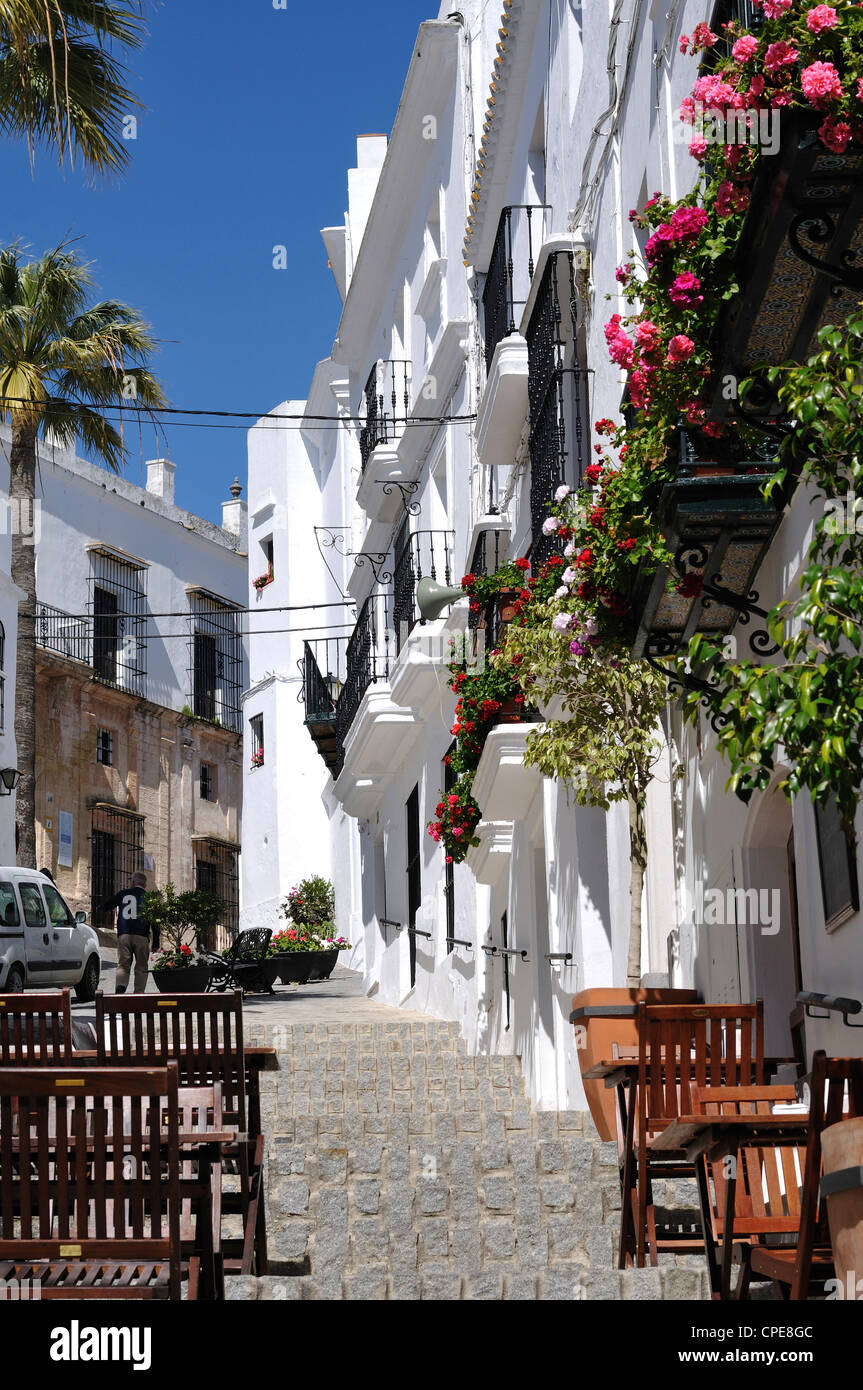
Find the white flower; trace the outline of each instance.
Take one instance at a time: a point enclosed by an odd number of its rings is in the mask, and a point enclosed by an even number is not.
[[[564,501],[570,494],[570,487],[564,484],[558,488],[555,494],[555,499],[558,503]]]
[[[559,524],[555,517],[548,517],[544,522],[542,526],[542,534],[547,537],[555,534],[558,528]]]
[[[571,558],[575,553],[575,547],[574,543],[570,542],[564,549],[564,556],[567,558]]]
[[[559,600],[568,596],[569,592],[569,588],[565,585],[563,585],[555,592],[555,599]]]
[[[596,636],[598,629],[597,624],[593,618],[589,618],[585,624],[585,631],[588,636]]]
[[[569,628],[571,620],[571,615],[567,614],[557,614],[552,621],[552,626],[556,632],[566,632]]]
[[[567,585],[571,585],[577,577],[577,573],[571,566],[564,571],[562,578],[563,582]]]

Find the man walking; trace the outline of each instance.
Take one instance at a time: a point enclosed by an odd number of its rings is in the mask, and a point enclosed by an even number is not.
[[[115,993],[120,994],[126,993],[131,971],[134,964],[134,988],[132,992],[143,993],[146,989],[151,931],[154,951],[159,947],[159,933],[156,924],[151,928],[143,916],[141,906],[146,887],[146,877],[141,871],[132,874],[131,887],[122,890],[99,905],[99,910],[117,910],[118,957],[115,986]]]

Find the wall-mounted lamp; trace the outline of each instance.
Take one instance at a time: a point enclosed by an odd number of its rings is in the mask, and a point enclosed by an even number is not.
[[[12,791],[17,787],[21,777],[21,771],[11,768],[0,769],[0,795],[4,796],[11,795]]]

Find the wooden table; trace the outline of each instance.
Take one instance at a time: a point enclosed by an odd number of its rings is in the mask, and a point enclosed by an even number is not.
[[[698,1185],[702,1227],[712,1293],[714,1298],[729,1299],[733,1257],[735,1200],[740,1150],[747,1148],[793,1146],[805,1144],[808,1131],[808,1113],[789,1110],[772,1114],[682,1115],[650,1141],[649,1148],[658,1152],[683,1150],[699,1169]],[[719,1161],[732,1155],[734,1159],[725,1177],[726,1181],[721,1254],[718,1262],[714,1246],[706,1164]]]

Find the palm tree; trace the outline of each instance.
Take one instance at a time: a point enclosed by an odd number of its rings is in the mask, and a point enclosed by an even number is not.
[[[128,144],[122,140],[123,121],[141,104],[126,87],[126,70],[109,51],[114,44],[130,49],[139,47],[145,35],[141,0],[113,4],[113,0],[0,0],[0,133],[27,137],[32,161],[34,144],[46,144],[56,149],[61,165],[67,156],[73,165],[77,153],[93,174],[119,174],[128,163]]]
[[[136,311],[114,300],[87,305],[93,283],[89,269],[65,244],[28,263],[18,245],[0,251],[0,420],[11,422],[10,489],[11,515],[31,515],[35,499],[36,440],[48,432],[60,445],[69,446],[79,439],[90,453],[118,472],[125,459],[124,438],[102,412],[132,398],[140,408],[157,407],[165,402],[161,387],[145,366],[155,344],[149,328]],[[35,547],[21,534],[23,527],[13,527],[11,579],[27,595],[19,606],[15,712],[15,729],[20,780],[17,791],[17,818],[20,829],[19,863],[35,868]]]

